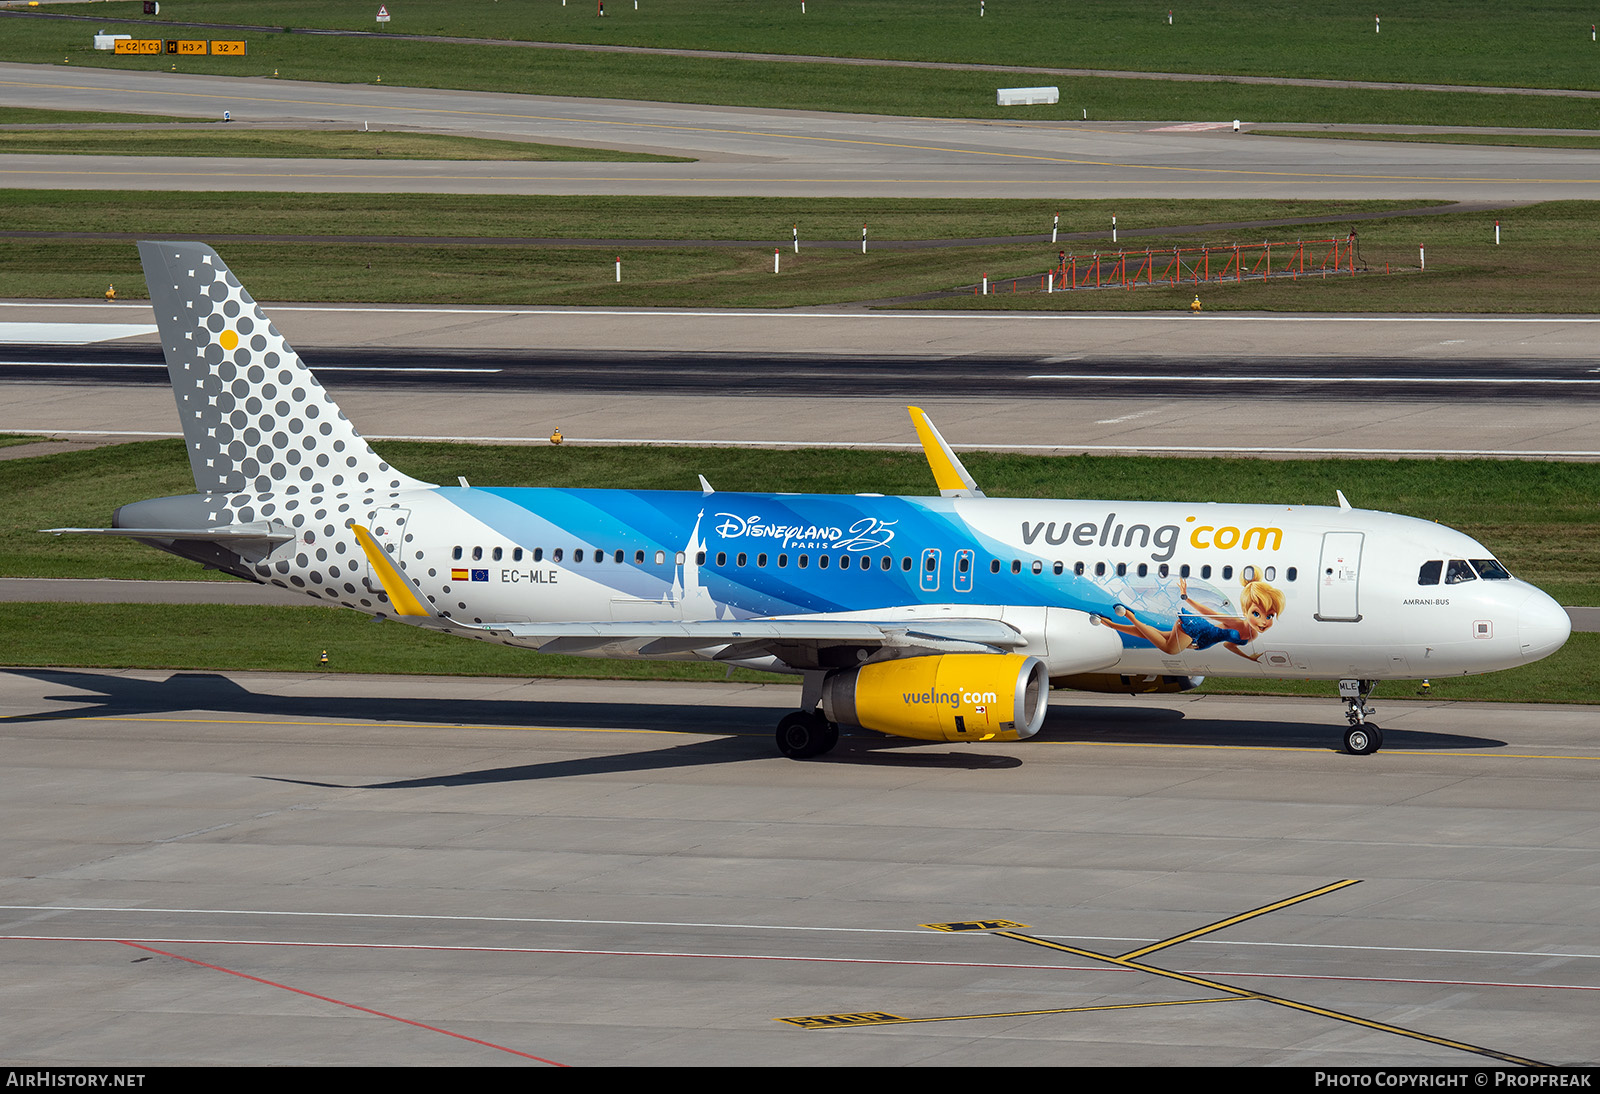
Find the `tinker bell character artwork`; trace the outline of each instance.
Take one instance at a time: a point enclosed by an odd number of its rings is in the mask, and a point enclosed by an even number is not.
[[[1220,643],[1232,652],[1252,661],[1258,661],[1262,655],[1247,653],[1241,647],[1253,641],[1272,626],[1283,610],[1285,599],[1282,591],[1262,580],[1245,579],[1239,597],[1238,615],[1228,615],[1189,597],[1187,581],[1179,581],[1179,598],[1183,606],[1167,631],[1139,618],[1131,608],[1119,603],[1112,610],[1117,619],[1101,617],[1102,624],[1125,634],[1143,638],[1166,654],[1175,655],[1191,649],[1202,652]]]

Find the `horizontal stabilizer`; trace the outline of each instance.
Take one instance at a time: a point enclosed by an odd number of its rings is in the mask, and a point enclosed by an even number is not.
[[[42,531],[54,534],[77,534],[115,536],[145,540],[233,543],[253,541],[276,545],[296,539],[296,532],[282,524],[258,522],[251,524],[235,524],[206,528],[51,528]]]

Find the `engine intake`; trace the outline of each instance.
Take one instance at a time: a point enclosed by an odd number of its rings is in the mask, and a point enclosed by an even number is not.
[[[823,684],[822,707],[828,721],[916,739],[943,741],[1021,740],[1038,733],[1047,711],[1049,682],[1045,664],[1039,658],[1017,654],[942,654],[881,661],[830,674]]]

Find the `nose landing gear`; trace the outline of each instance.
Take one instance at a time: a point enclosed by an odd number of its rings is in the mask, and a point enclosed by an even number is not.
[[[1376,681],[1347,679],[1339,681],[1339,691],[1346,708],[1346,717],[1350,724],[1344,735],[1344,750],[1351,755],[1369,755],[1376,752],[1382,747],[1383,739],[1381,730],[1377,725],[1366,721],[1366,716],[1375,713],[1375,708],[1367,705],[1366,700],[1375,687]]]

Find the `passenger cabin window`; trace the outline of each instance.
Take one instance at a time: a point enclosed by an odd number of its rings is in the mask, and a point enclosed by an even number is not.
[[[1448,564],[1446,571],[1446,583],[1451,585],[1475,580],[1477,575],[1466,560],[1452,559]]]
[[[475,546],[472,550],[472,559],[475,561],[482,559],[483,553],[481,546]]]
[[[563,549],[558,547],[552,550],[551,557],[552,561],[557,562],[561,562],[563,558]]]
[[[496,546],[492,551],[492,559],[495,561],[500,561],[503,557],[503,548]]]
[[[463,548],[460,546],[454,546],[452,553],[452,558],[455,560],[461,560],[463,557]]]
[[[538,547],[533,550],[532,555],[532,561],[539,562],[543,560],[544,552],[542,547]]]
[[[520,547],[514,547],[512,554],[512,560],[518,562],[523,561],[524,549]]]
[[[1442,576],[1443,564],[1442,560],[1432,560],[1422,564],[1419,571],[1418,584],[1422,586],[1431,586],[1439,584]]]

